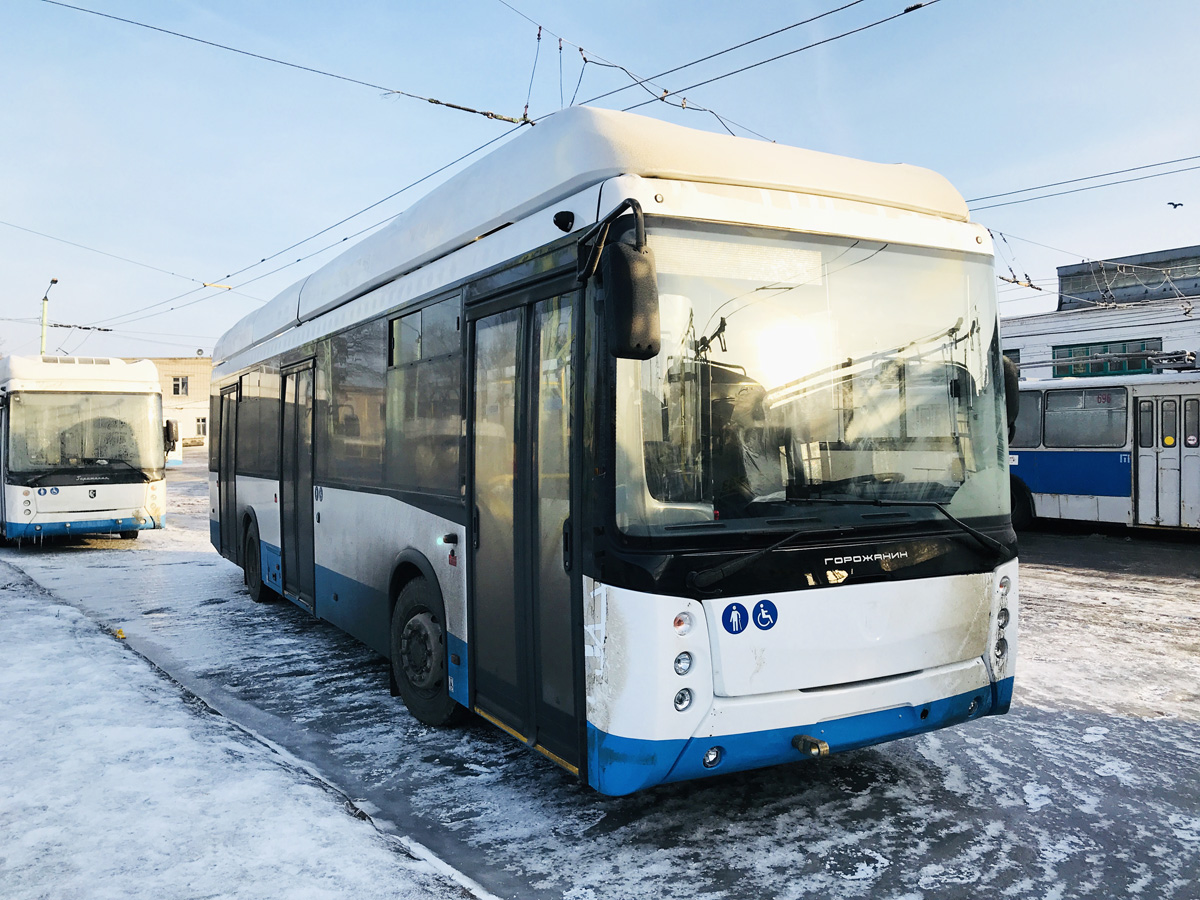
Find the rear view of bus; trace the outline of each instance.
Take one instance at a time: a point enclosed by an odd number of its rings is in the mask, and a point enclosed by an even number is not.
[[[159,379],[152,361],[128,363],[118,359],[44,356],[0,358],[0,470],[4,478],[0,517],[4,538],[17,542],[64,535],[116,534],[133,539],[141,529],[163,528],[165,505],[164,464],[164,429]]]

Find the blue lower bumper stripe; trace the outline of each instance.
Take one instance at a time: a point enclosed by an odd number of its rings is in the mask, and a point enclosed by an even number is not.
[[[673,782],[803,760],[804,756],[792,744],[792,738],[802,734],[826,742],[833,754],[935,730],[985,716],[1006,712],[1012,700],[1013,678],[991,685],[985,685],[976,690],[915,706],[905,706],[813,724],[747,733],[685,740],[651,741],[610,735],[588,724],[589,784],[600,792],[611,795],[627,794],[660,783]],[[721,762],[711,769],[703,765],[704,754],[712,747],[721,747]]]

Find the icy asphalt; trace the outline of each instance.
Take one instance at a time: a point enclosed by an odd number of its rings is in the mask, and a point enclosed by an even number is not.
[[[1010,715],[805,764],[656,789],[625,798],[601,798],[487,724],[442,731],[422,727],[387,693],[387,664],[372,652],[289,604],[256,605],[246,596],[239,571],[209,547],[204,462],[195,456],[170,477],[170,527],[133,542],[101,540],[0,552],[0,897],[429,897],[465,895],[532,898],[922,898],[975,896],[1195,898],[1200,890],[1200,545],[1115,536],[1034,534],[1023,542],[1021,643],[1014,708]]]

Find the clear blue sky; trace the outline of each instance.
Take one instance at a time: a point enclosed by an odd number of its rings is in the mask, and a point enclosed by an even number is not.
[[[111,326],[112,332],[49,331],[48,350],[100,355],[194,355],[247,312],[331,258],[336,249],[266,274],[399,212],[445,175],[402,194],[316,239],[229,280],[226,276],[332,225],[513,127],[506,124],[292,69],[36,0],[3,0],[0,10],[0,318],[0,353],[36,353],[41,299],[52,276],[50,321]],[[1200,154],[1200,124],[1193,98],[1200,76],[1200,5],[1193,0],[943,0],[900,19],[684,93],[684,97],[723,115],[739,135],[750,129],[779,142],[873,160],[918,164],[944,173],[967,199]],[[535,21],[545,27],[529,107],[534,118],[570,102],[582,69],[579,50],[647,76],[850,2],[843,0],[708,5],[680,0],[613,5],[509,0],[451,0],[440,3],[205,0],[77,0],[77,5],[366,82],[515,117],[524,109],[537,49]],[[974,213],[975,219],[1010,236],[999,268],[1052,286],[1056,265],[1200,243],[1199,170]],[[661,80],[673,90],[896,14],[905,0],[864,0],[851,8]],[[588,64],[583,72],[579,101],[630,83],[622,71]],[[707,130],[722,129],[711,115],[655,102],[638,112]],[[1052,309],[1054,298],[1001,284],[1002,312]],[[648,96],[634,87],[596,104],[622,108]],[[241,285],[235,293],[208,288],[164,304],[206,282]],[[123,261],[29,232],[34,231],[140,263]]]

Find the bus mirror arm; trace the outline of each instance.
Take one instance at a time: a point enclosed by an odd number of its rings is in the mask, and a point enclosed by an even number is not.
[[[598,282],[603,290],[605,309],[604,314],[609,351],[613,357],[638,360],[650,359],[658,355],[661,344],[657,274],[653,252],[646,240],[644,217],[639,202],[629,197],[584,235],[580,243],[581,249],[590,246],[586,257],[582,260],[578,277],[581,285],[598,274]],[[607,242],[612,224],[628,208],[634,215],[635,241],[632,245],[623,241]]]

